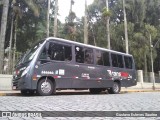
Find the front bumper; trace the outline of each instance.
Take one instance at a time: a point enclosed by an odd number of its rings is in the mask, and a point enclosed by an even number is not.
[[[23,77],[21,78],[13,78],[12,81],[12,89],[15,90],[29,89],[31,89],[29,83],[28,85],[25,79],[27,78]]]

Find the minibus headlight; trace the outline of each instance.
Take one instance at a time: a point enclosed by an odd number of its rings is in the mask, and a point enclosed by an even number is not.
[[[28,66],[22,73],[21,77],[22,77],[27,74],[30,68],[30,66]]]

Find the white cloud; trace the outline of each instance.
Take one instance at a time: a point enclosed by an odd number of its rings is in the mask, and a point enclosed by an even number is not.
[[[59,12],[58,10],[59,16],[57,17],[61,20],[60,21],[64,23],[65,21],[65,17],[68,16],[70,8],[70,0],[58,0],[59,8]],[[74,0],[75,4],[74,3],[72,10],[73,8],[73,12],[75,12],[77,17],[82,18],[80,17],[84,16],[85,2],[85,0]],[[87,0],[87,3],[88,5],[92,3],[94,1],[92,0]]]

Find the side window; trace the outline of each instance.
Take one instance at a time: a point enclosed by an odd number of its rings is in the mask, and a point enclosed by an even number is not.
[[[111,54],[112,60],[112,66],[115,67],[123,68],[124,67],[123,63],[123,59],[122,55],[115,54]]]
[[[72,57],[71,51],[71,47],[59,44],[55,43],[50,43],[48,52],[48,56],[51,60],[64,61],[70,61]]]
[[[72,50],[71,46],[64,46],[65,48],[65,54],[64,58],[65,56],[65,61],[71,61],[72,59]]]
[[[109,55],[109,53],[108,52],[104,52],[103,55],[104,66],[110,66]]]
[[[93,64],[94,62],[93,53],[93,49],[87,48],[85,50],[85,56],[84,63],[89,64]]]
[[[130,57],[124,56],[125,66],[126,68],[131,69],[133,68],[132,65],[133,64],[132,57]]]
[[[39,59],[47,59],[47,53],[46,46],[45,46],[42,51],[40,56]]]
[[[112,66],[114,67],[118,67],[118,63],[117,56],[116,54],[111,54],[112,62]]]
[[[84,48],[83,47],[75,46],[75,55],[76,53],[75,57],[77,58],[75,58],[76,62],[80,63],[84,63]]]
[[[100,50],[96,50],[96,64],[99,65],[103,65],[103,61],[102,52]]]
[[[118,59],[118,66],[119,68],[123,68],[124,67],[123,62],[123,60],[122,55],[117,55]]]
[[[96,50],[96,64],[99,65],[110,66],[109,53],[108,52],[104,52],[99,50]]]

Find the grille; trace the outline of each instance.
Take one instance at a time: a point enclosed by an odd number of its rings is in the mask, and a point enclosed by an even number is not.
[[[13,76],[12,84],[14,87],[15,85],[17,89],[18,88],[18,84],[19,78],[16,78],[16,80]]]

